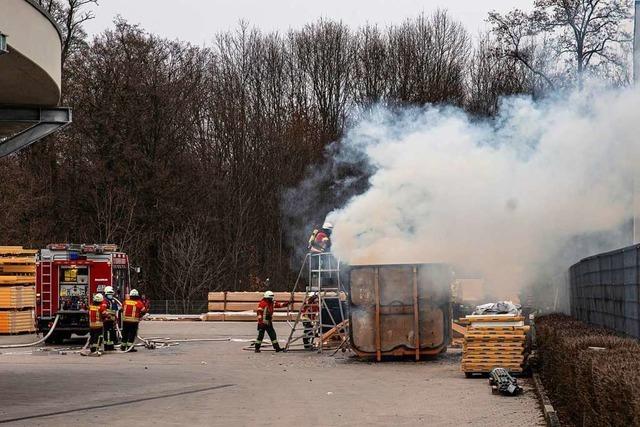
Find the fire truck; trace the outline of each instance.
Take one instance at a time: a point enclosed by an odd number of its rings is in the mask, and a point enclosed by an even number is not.
[[[59,344],[73,334],[86,335],[89,331],[88,309],[94,294],[103,292],[106,286],[113,286],[116,298],[121,300],[130,290],[129,257],[112,244],[64,244],[49,244],[46,249],[39,250],[36,260],[36,314],[39,332],[47,334],[52,326],[56,316],[59,316],[58,324],[47,342]]]

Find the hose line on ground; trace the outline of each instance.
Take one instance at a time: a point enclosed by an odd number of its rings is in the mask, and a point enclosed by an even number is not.
[[[22,348],[34,346],[44,342],[52,335],[58,323],[59,319],[59,313],[55,318],[55,319],[48,333],[44,337],[37,341],[30,343],[18,344],[4,345],[0,345],[0,348]]]

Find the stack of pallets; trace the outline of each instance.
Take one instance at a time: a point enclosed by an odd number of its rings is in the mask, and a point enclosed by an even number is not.
[[[209,292],[208,297],[208,313],[202,314],[201,319],[207,321],[246,321],[255,322],[257,317],[256,310],[259,302],[263,296],[263,292]],[[294,302],[289,308],[280,308],[276,309],[273,317],[273,321],[294,321],[305,297],[305,292],[296,292],[293,298]],[[292,297],[290,292],[275,292],[275,300],[279,302],[289,301]]]
[[[502,367],[513,373],[519,373],[523,371],[525,360],[525,354],[527,335],[529,327],[524,325],[524,317],[515,315],[471,315],[463,318],[467,325],[463,345],[463,355],[461,369],[468,377],[474,373],[487,373],[496,367]]]
[[[28,332],[35,332],[35,316],[34,309],[36,301],[35,282],[35,258],[36,250],[25,249],[19,246],[0,246],[0,334],[12,334]]]

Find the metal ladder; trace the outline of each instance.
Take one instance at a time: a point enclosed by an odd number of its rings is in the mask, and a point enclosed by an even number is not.
[[[52,283],[51,279],[52,269],[52,261],[42,261],[40,268],[40,281],[41,287],[40,291],[41,317],[52,317]]]
[[[308,280],[302,305],[298,311],[285,346],[285,350],[300,349],[315,350],[321,353],[325,347],[325,341],[332,336],[340,338],[340,348],[348,342],[348,321],[345,317],[343,303],[346,299],[346,293],[342,285],[340,274],[340,261],[330,253],[308,253],[305,258],[292,292],[296,292],[301,285],[302,272],[306,266],[308,273]],[[339,307],[339,318],[334,317],[330,307]]]

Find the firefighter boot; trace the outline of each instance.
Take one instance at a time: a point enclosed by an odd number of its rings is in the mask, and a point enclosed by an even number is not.
[[[274,344],[273,342],[273,347],[276,353],[277,352],[282,352],[283,350],[279,345],[278,341],[277,343],[276,341]]]
[[[255,353],[259,353],[262,351],[260,350],[261,344],[256,343],[255,346],[254,351]]]

